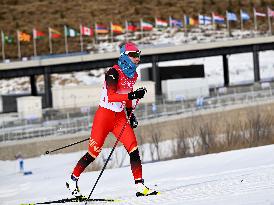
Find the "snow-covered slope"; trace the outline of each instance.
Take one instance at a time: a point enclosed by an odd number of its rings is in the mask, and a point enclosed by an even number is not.
[[[120,199],[124,202],[114,204],[147,204],[151,205],[159,204],[178,205],[182,204],[193,205],[203,205],[220,204],[224,205],[245,204],[267,205],[274,204],[274,145],[267,146],[207,155],[196,157],[151,163],[143,164],[144,176],[147,186],[162,191],[161,195],[148,197],[139,198],[135,197],[135,192],[130,167],[126,167],[114,169],[109,169],[105,171],[94,192],[92,197],[97,198],[109,198]],[[65,182],[77,160],[83,155],[83,151],[78,153],[62,154],[47,156],[25,160],[26,170],[31,170],[33,175],[23,176],[16,171],[17,161],[0,161],[0,204],[7,205],[12,205],[29,202],[56,199],[70,196],[65,187]],[[83,174],[80,179],[80,186],[83,193],[88,195],[99,173],[100,172],[89,172]]]

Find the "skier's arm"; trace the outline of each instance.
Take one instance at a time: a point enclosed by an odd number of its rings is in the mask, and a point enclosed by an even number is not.
[[[110,68],[106,73],[105,78],[107,89],[108,101],[111,102],[117,102],[128,101],[128,94],[120,94],[116,93],[117,89],[117,87],[119,75],[115,68]]]

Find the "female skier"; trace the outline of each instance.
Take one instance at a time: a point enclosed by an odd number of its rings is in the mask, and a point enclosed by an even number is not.
[[[68,188],[74,197],[82,197],[78,184],[78,180],[81,174],[90,163],[94,161],[99,154],[107,136],[111,131],[115,136],[124,146],[129,154],[131,168],[136,187],[136,196],[144,196],[154,194],[158,194],[144,185],[144,181],[142,177],[142,167],[136,139],[133,129],[137,127],[138,123],[135,116],[131,114],[132,110],[132,100],[143,98],[146,92],[147,92],[145,88],[140,88],[134,91],[133,88],[138,76],[136,69],[140,61],[140,51],[135,44],[131,42],[127,42],[120,46],[120,56],[118,60],[118,65],[115,65],[105,73],[105,80],[100,100],[99,106],[95,114],[94,118],[89,142],[88,151],[77,163],[72,173],[70,178],[66,183],[67,188]],[[130,116],[130,126],[127,122],[127,118],[124,109],[126,109],[127,116]],[[126,126],[122,132],[124,124]]]

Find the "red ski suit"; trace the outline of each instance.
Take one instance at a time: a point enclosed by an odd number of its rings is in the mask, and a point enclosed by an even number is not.
[[[108,82],[108,78],[104,83],[103,90],[101,98],[99,107],[95,114],[93,122],[92,129],[89,142],[89,146],[88,150],[89,154],[95,158],[97,157],[101,150],[107,135],[111,132],[115,135],[124,146],[129,154],[137,148],[137,144],[136,137],[131,126],[127,123],[127,119],[126,115],[124,111],[124,107],[131,108],[132,106],[132,101],[128,99],[128,93],[133,90],[133,86],[137,79],[138,75],[136,72],[133,78],[128,78],[117,65],[112,66],[119,74],[118,78],[118,82]],[[121,135],[122,127],[126,124],[125,129]],[[116,77],[110,74],[108,74],[112,77]]]

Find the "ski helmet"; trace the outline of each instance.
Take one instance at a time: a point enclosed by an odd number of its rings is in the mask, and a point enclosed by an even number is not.
[[[118,64],[119,66],[122,70],[125,75],[130,78],[133,78],[136,71],[137,65],[131,61],[131,60],[128,55],[131,52],[136,53],[140,55],[140,51],[139,50],[135,44],[131,42],[128,42],[124,44],[120,47],[120,56],[118,60]]]

